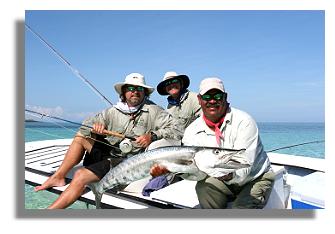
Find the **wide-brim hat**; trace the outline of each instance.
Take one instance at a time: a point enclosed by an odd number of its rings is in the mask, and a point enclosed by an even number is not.
[[[128,75],[127,75],[124,82],[115,84],[114,87],[117,93],[121,95],[122,93],[122,86],[127,85],[131,85],[140,86],[147,89],[149,94],[151,94],[155,90],[153,87],[146,85],[145,79],[143,75],[139,73],[132,73]]]
[[[177,74],[176,72],[172,71],[170,72],[166,72],[164,76],[163,81],[158,84],[157,86],[157,90],[160,95],[169,95],[165,88],[166,86],[167,81],[173,79],[177,78],[178,79],[182,82],[182,87],[183,89],[187,89],[189,87],[190,81],[188,76],[186,75]]]

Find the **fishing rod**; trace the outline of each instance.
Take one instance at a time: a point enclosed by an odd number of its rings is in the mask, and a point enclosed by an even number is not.
[[[302,143],[293,145],[282,147],[267,151],[267,152],[271,152],[278,151],[278,150],[290,148],[302,145],[316,143],[322,143],[326,141],[323,140],[320,140],[316,141],[306,142]]]
[[[66,65],[67,65],[74,74],[82,81],[87,85],[101,98],[107,103],[107,106],[112,105],[114,104],[102,94],[96,87],[79,72],[79,70],[78,70],[72,66],[70,62],[61,54],[51,45],[39,34],[30,27],[29,25],[25,24],[25,27],[30,31],[48,48]]]
[[[25,109],[26,112],[36,114],[41,116],[41,118],[46,117],[53,119],[59,120],[76,125],[82,126],[86,127],[90,129],[93,129],[93,127],[91,126],[76,122],[64,119],[59,117],[53,116],[46,114],[31,110],[27,109]],[[123,134],[121,134],[117,132],[106,130],[104,130],[103,133],[107,135],[118,137],[123,139],[126,138],[127,138],[134,141],[137,140],[133,137],[127,136]]]

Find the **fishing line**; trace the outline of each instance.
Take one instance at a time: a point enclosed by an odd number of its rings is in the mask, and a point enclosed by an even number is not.
[[[26,24],[25,23],[25,27],[30,31],[48,48],[66,65],[67,65],[74,74],[82,81],[87,85],[101,98],[107,103],[107,106],[112,105],[114,104],[102,94],[95,86],[80,73],[77,69],[73,67],[71,63],[61,54],[51,45],[39,34],[32,29],[31,27]]]
[[[52,123],[65,129],[76,133],[77,132],[72,129],[68,128],[64,126],[59,123],[56,122],[51,119],[51,123]],[[43,116],[43,113],[41,117],[36,114],[38,113],[32,113],[32,111],[27,111],[29,115],[33,116],[37,118],[41,118],[42,119],[44,115]]]
[[[39,117],[40,115],[42,120],[43,117],[47,117],[49,118],[63,121],[69,123],[80,126],[88,127],[87,128],[91,129],[94,127],[86,125],[81,123],[75,122],[61,118],[54,116],[53,116],[46,114],[35,111],[29,110],[30,109],[25,109],[26,112],[39,115]]]
[[[65,139],[63,136],[59,136],[59,135],[52,134],[42,131],[30,128],[25,128],[28,130],[33,132],[37,132],[50,136],[54,137],[58,139],[62,138]],[[96,139],[88,136],[84,138],[88,138],[100,143],[104,144],[110,147],[114,148],[118,150],[120,150],[119,148],[107,143]],[[72,129],[71,131],[73,131]]]
[[[307,144],[320,143],[326,142],[323,140],[319,140],[317,141],[305,142],[303,143],[292,145],[278,148],[267,151],[267,152],[271,152],[278,151],[278,150],[290,148],[299,146]]]
[[[58,139],[60,138],[64,138],[64,137],[57,135],[52,134],[42,131],[35,129],[29,128],[25,128],[28,130],[33,132],[37,132],[50,136],[54,137]]]
[[[46,117],[53,119],[61,120],[62,121],[76,125],[81,126],[83,126],[90,129],[93,129],[93,127],[91,126],[76,122],[64,119],[59,117],[53,116],[46,114],[35,111],[29,110],[30,109],[25,109],[26,112],[39,115],[41,118]],[[134,141],[137,140],[133,137],[131,137],[126,135],[118,134],[120,133],[105,130],[108,135],[112,135],[121,138],[128,138]]]
[[[54,118],[60,120],[66,121],[74,124],[83,125],[72,121],[70,121],[63,119],[57,117],[51,116],[37,112],[29,110],[26,109],[29,115],[35,116],[35,117],[39,118],[38,114],[39,115],[42,117],[40,117],[41,119],[45,116],[50,118]],[[100,143],[104,144],[112,148],[114,148],[118,150],[120,150],[119,148],[108,143],[101,141],[89,136],[84,137],[87,138],[88,138]],[[52,134],[42,131],[34,129],[29,128],[25,128],[31,131],[39,132],[46,135],[52,136],[53,137],[62,138],[64,137]],[[77,133],[78,132],[74,130],[61,125],[61,124],[58,123],[51,119],[51,123],[61,127],[75,133]],[[87,127],[89,127],[88,125]],[[82,137],[81,135],[80,137]]]

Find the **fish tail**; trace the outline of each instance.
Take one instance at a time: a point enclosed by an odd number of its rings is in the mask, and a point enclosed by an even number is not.
[[[101,209],[101,206],[102,194],[95,194],[95,201],[96,209]]]
[[[88,186],[91,190],[93,193],[95,197],[95,201],[96,209],[101,209],[101,204],[102,196],[103,194],[98,192],[96,188],[96,184],[98,183],[91,183],[93,184],[89,184]]]

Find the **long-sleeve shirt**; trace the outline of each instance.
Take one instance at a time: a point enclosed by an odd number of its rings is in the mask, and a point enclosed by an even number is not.
[[[180,127],[181,131],[184,131],[194,120],[200,116],[201,112],[201,107],[198,101],[197,94],[193,92],[187,91],[183,96],[177,105],[173,105],[169,104],[168,103],[167,110],[178,122],[178,126]]]
[[[207,126],[202,117],[194,121],[185,131],[182,141],[184,145],[204,146],[213,147],[218,147],[234,149],[246,149],[242,156],[246,163],[250,164],[250,167],[239,169],[235,171],[233,179],[224,182],[227,184],[235,184],[242,185],[255,179],[270,169],[270,161],[263,147],[259,134],[256,122],[254,120],[249,114],[240,110],[233,108],[229,108],[222,125],[220,129],[224,138],[222,141],[222,138],[219,146],[217,144],[215,132]]]
[[[171,139],[180,140],[182,136],[182,131],[181,133],[174,118],[166,111],[163,108],[148,100],[136,114],[132,115],[124,113],[114,107],[106,109],[92,117],[84,120],[83,124],[91,126],[95,123],[99,123],[104,124],[107,130],[123,134],[132,137],[137,137],[147,133],[152,132],[156,134],[158,139],[164,138]],[[113,136],[107,136],[106,139],[111,145],[117,145],[123,139]],[[79,131],[83,136],[91,136],[91,129],[82,126]],[[134,141],[132,141],[133,149],[129,154],[135,154],[139,152],[143,149],[137,145]]]

